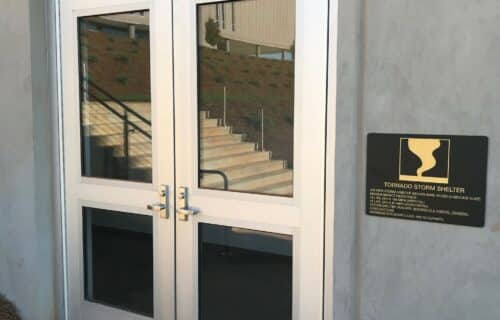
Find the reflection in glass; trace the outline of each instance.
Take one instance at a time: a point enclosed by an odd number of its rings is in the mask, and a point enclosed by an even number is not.
[[[292,236],[250,230],[246,229],[205,224],[199,224],[199,320],[292,320]]]
[[[78,18],[80,85],[82,176],[128,180],[142,182],[152,182],[152,176],[150,66],[149,25],[149,11],[138,11],[134,12],[84,17]]]
[[[152,218],[148,216],[91,208],[83,208],[83,222],[85,274],[85,299],[94,302],[153,317],[153,249]]]
[[[199,187],[285,196],[293,196],[293,153],[294,89],[295,13],[295,4],[293,0],[244,0],[198,5],[198,88],[200,167]]]

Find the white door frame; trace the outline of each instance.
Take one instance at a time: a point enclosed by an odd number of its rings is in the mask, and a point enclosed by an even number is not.
[[[54,98],[54,120],[55,126],[53,140],[57,150],[55,156],[56,168],[55,179],[58,183],[58,197],[56,203],[61,205],[56,209],[60,217],[58,249],[60,249],[60,259],[62,266],[60,266],[63,287],[60,295],[64,301],[61,301],[64,319],[72,319],[70,311],[71,304],[70,299],[71,293],[68,286],[70,275],[67,252],[68,242],[67,236],[68,224],[68,196],[66,192],[65,159],[64,144],[67,138],[64,134],[64,116],[63,107],[66,103],[63,97],[64,92],[63,87],[66,78],[62,69],[62,62],[66,63],[68,55],[67,50],[63,49],[62,33],[61,29],[65,27],[61,13],[65,0],[52,0],[49,13],[52,18],[51,23],[54,34],[52,38],[54,54],[52,58],[54,72],[55,88],[53,92]],[[333,319],[333,274],[334,260],[333,225],[334,221],[335,151],[335,135],[337,87],[337,53],[338,23],[338,0],[330,0],[329,52],[328,75],[328,114],[327,125],[328,129],[327,138],[326,172],[325,243],[325,268],[324,319]],[[118,4],[123,1],[109,1],[110,4]],[[81,1],[88,3],[92,1]]]
[[[294,154],[294,198],[289,198],[213,190],[198,188],[198,134],[197,117],[198,113],[197,84],[197,53],[196,4],[221,2],[210,0],[174,0],[174,62],[176,121],[176,183],[189,189],[190,206],[200,210],[200,214],[189,218],[189,222],[177,222],[177,312],[178,320],[196,319],[198,314],[197,277],[191,276],[197,273],[197,232],[199,223],[208,223],[293,235],[293,319],[323,320],[324,263],[325,177],[327,81],[329,9],[327,0],[296,0],[295,77]],[[233,216],[235,207],[239,216]]]
[[[334,237],[335,215],[335,172],[336,132],[337,90],[337,73],[338,51],[339,8],[339,0],[329,0],[329,28],[328,48],[329,52],[328,61],[328,68],[327,109],[326,154],[325,187],[325,241],[324,300],[324,320],[334,320],[334,291],[335,269],[334,259],[335,253]]]
[[[63,187],[65,196],[66,244],[66,280],[67,318],[72,320],[97,319],[149,319],[149,318],[84,300],[83,278],[82,207],[87,206],[102,209],[122,211],[153,217],[154,287],[154,319],[172,318],[175,313],[175,260],[168,257],[174,257],[175,229],[174,219],[160,219],[159,215],[146,209],[147,204],[159,202],[158,190],[161,184],[167,184],[169,192],[167,203],[170,215],[174,212],[173,191],[174,180],[173,145],[173,126],[172,83],[171,42],[170,21],[165,17],[158,18],[158,13],[171,11],[170,2],[166,1],[99,0],[74,0],[61,2],[61,49],[62,56],[61,75],[64,80],[62,113],[64,140],[63,146],[65,183]],[[79,72],[77,26],[77,18],[83,16],[132,11],[137,10],[150,10],[150,16],[151,106],[153,166],[153,184],[84,177],[81,176],[80,121]]]

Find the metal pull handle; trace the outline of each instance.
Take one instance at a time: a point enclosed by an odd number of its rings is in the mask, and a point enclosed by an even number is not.
[[[198,210],[189,208],[187,198],[188,198],[187,189],[186,187],[179,187],[177,191],[177,207],[178,207],[176,211],[180,221],[187,221],[189,216],[195,215],[200,211]]]
[[[198,213],[198,210],[182,208],[176,210],[180,221],[187,221],[189,216],[190,216],[194,215]]]
[[[167,186],[165,185],[160,185],[159,191],[160,203],[148,204],[146,208],[152,211],[159,212],[159,215],[161,219],[168,219],[167,198],[168,193]]]
[[[151,204],[147,205],[147,209],[154,211],[161,211],[166,209],[166,205],[165,205],[161,203],[154,203],[156,204]]]

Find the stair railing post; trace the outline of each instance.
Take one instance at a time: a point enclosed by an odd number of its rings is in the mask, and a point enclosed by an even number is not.
[[[124,120],[123,133],[124,151],[125,165],[127,172],[127,179],[129,176],[129,127],[129,123],[128,112],[126,109],[124,112]]]
[[[260,114],[261,112],[261,151],[264,151],[264,108],[261,107]]]
[[[87,64],[85,63],[83,63],[83,78],[82,85],[83,83],[83,100],[84,102],[88,102],[89,101],[89,97],[88,93],[89,89],[88,84],[88,80],[87,82],[88,77]]]
[[[227,125],[226,119],[227,107],[227,90],[226,86],[224,86],[223,95],[223,124],[225,128]]]

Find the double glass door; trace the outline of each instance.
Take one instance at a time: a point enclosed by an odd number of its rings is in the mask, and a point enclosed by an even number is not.
[[[268,319],[321,319],[323,310],[324,182],[328,5],[327,0],[247,0],[216,2],[188,0],[154,0],[142,2],[123,0],[72,0],[62,2],[62,37],[67,263],[67,290],[69,319],[177,319],[181,320]]]

